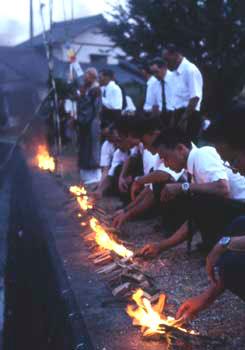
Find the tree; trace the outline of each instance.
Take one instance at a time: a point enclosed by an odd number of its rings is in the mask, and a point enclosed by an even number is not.
[[[206,92],[209,97],[209,110],[221,109],[229,99],[239,92],[244,81],[245,69],[245,4],[243,0],[128,0],[125,7],[119,5],[114,8],[112,15],[112,21],[108,22],[105,28],[106,32],[116,44],[121,47],[134,62],[139,62],[143,59],[150,59],[158,55],[167,43],[174,43],[182,49],[185,55],[200,66],[205,76],[208,88]],[[210,95],[214,96],[216,106],[212,106]],[[209,88],[213,87],[215,94]]]

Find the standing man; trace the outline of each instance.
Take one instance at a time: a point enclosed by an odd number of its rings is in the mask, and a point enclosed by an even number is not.
[[[102,88],[102,108],[101,115],[102,129],[104,129],[114,122],[120,118],[123,107],[123,94],[121,88],[116,84],[114,75],[113,70],[105,69],[100,72],[100,84]]]
[[[151,66],[151,72],[155,75],[156,79],[152,86],[152,111],[156,113],[160,113],[162,117],[162,121],[165,126],[168,126],[171,113],[173,109],[172,101],[173,97],[174,91],[173,92],[174,87],[172,79],[172,72],[168,71],[167,62],[163,59],[157,58],[152,61]]]
[[[84,76],[84,85],[81,89],[81,96],[78,101],[78,129],[79,159],[79,164],[81,181],[85,184],[99,182],[101,177],[100,160],[100,123],[99,116],[101,105],[101,93],[98,81],[98,74],[96,68],[88,68]]]
[[[201,122],[200,110],[203,96],[203,81],[202,74],[196,66],[184,57],[175,45],[169,45],[163,52],[163,58],[167,61],[168,67],[173,73],[173,78],[172,80],[174,88],[173,103],[173,107],[175,111],[172,121],[172,126],[180,126],[184,132],[185,131],[192,141],[196,141],[198,135],[200,130]]]
[[[143,108],[144,112],[151,114],[153,106],[154,102],[154,97],[153,92],[154,88],[154,84],[157,80],[155,76],[152,73],[149,65],[147,64],[146,64],[141,67],[141,72],[146,82],[146,90],[144,98],[145,98]]]

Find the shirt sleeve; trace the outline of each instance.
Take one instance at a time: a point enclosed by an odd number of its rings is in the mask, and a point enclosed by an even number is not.
[[[116,169],[118,165],[122,164],[128,157],[128,155],[120,150],[119,149],[115,151],[113,157],[110,169],[109,168],[108,175],[110,176],[114,176],[115,169]]]
[[[120,87],[115,84],[114,86],[108,86],[106,89],[106,97],[103,97],[102,95],[102,103],[106,108],[111,109],[121,110],[122,109],[123,101],[122,92],[120,88]]]
[[[102,167],[109,167],[111,164],[113,156],[114,151],[114,147],[110,142],[106,141],[105,141],[102,146],[101,150],[100,165]]]
[[[194,178],[197,183],[207,183],[214,182],[220,180],[227,180],[228,182],[228,177],[226,169],[224,165],[223,161],[215,149],[213,149],[210,147],[204,147],[200,148],[196,154],[194,162],[194,173],[193,171]]]
[[[194,67],[188,71],[187,78],[187,85],[189,89],[190,98],[198,97],[200,100],[202,97],[203,91],[203,81],[202,76],[199,70],[195,67],[194,69]]]
[[[154,83],[150,82],[151,83],[147,84],[146,95],[144,106],[144,110],[147,111],[151,111],[153,106],[153,97]]]

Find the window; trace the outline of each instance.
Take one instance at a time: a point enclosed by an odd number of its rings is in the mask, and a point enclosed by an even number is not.
[[[107,55],[93,54],[91,54],[90,57],[91,63],[97,64],[98,63],[103,64],[107,64]]]

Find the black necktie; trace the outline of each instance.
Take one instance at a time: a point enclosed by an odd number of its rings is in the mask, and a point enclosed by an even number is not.
[[[163,80],[161,80],[162,92],[162,112],[166,112],[167,110],[166,106],[166,102],[165,87],[165,81]]]

